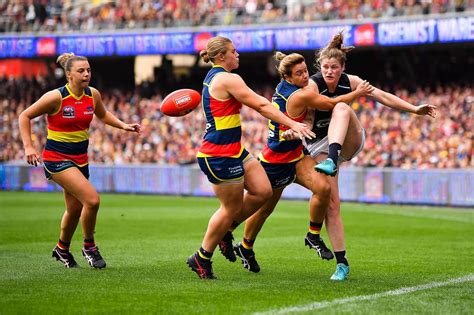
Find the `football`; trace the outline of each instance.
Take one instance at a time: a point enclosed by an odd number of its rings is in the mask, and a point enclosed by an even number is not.
[[[201,102],[201,97],[200,93],[192,89],[180,89],[171,93],[164,98],[161,104],[160,109],[162,113],[168,116],[183,116],[194,110]]]

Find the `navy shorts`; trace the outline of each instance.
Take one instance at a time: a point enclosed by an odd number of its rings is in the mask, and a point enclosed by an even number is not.
[[[202,171],[207,177],[210,182],[214,184],[218,184],[227,182],[230,183],[235,182],[239,182],[243,179],[245,171],[244,170],[244,163],[252,157],[245,148],[239,158],[223,157],[199,157],[197,158],[199,166]]]
[[[81,167],[77,165],[71,161],[65,161],[51,162],[43,161],[43,166],[45,174],[45,175],[48,180],[51,179],[52,175],[60,173],[70,168],[75,167],[79,169],[84,176],[88,179],[89,179],[89,169],[88,164]]]
[[[296,176],[296,162],[287,163],[281,164],[272,163],[268,163],[261,161],[260,162],[264,169],[268,177],[273,189],[274,189],[286,186],[290,184],[295,180]]]

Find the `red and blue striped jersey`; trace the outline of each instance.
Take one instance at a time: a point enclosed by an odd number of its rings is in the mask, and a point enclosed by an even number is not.
[[[209,89],[213,80],[218,74],[226,71],[222,66],[213,66],[205,78],[203,83],[202,98],[202,106],[206,121],[206,128],[202,144],[197,155],[199,157],[239,157],[243,151],[243,146],[241,143],[241,136],[242,132],[241,128],[240,111],[242,107],[241,103],[237,101],[234,97],[224,100],[217,99],[211,95]]]
[[[285,140],[282,136],[283,132],[289,129],[288,127],[271,120],[268,122],[269,129],[267,142],[259,156],[259,159],[267,163],[284,164],[297,161],[303,158],[303,145],[301,140]],[[287,103],[293,94],[301,89],[297,86],[290,83],[285,80],[282,80],[277,86],[274,94],[272,98],[272,102],[274,106],[291,119],[298,122],[303,122],[307,112],[306,109],[302,114],[295,118],[289,116],[287,112]]]
[[[62,98],[61,104],[57,112],[47,116],[48,128],[48,132],[46,144],[43,153],[43,161],[55,162],[69,160],[80,166],[88,165],[88,157],[87,152],[89,141],[89,134],[88,130],[94,114],[94,103],[91,89],[88,86],[80,97],[73,94],[67,85],[58,89],[61,94]]]

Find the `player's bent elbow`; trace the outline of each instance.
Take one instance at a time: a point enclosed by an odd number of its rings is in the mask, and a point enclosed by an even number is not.
[[[21,112],[18,118],[18,120],[20,123],[20,125],[22,121],[27,121],[32,120],[24,113],[26,112],[22,112],[22,114]]]

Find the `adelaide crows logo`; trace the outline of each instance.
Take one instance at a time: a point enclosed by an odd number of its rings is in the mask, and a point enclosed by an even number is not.
[[[63,118],[75,118],[75,110],[73,106],[65,106],[63,109],[63,115],[62,113]]]

